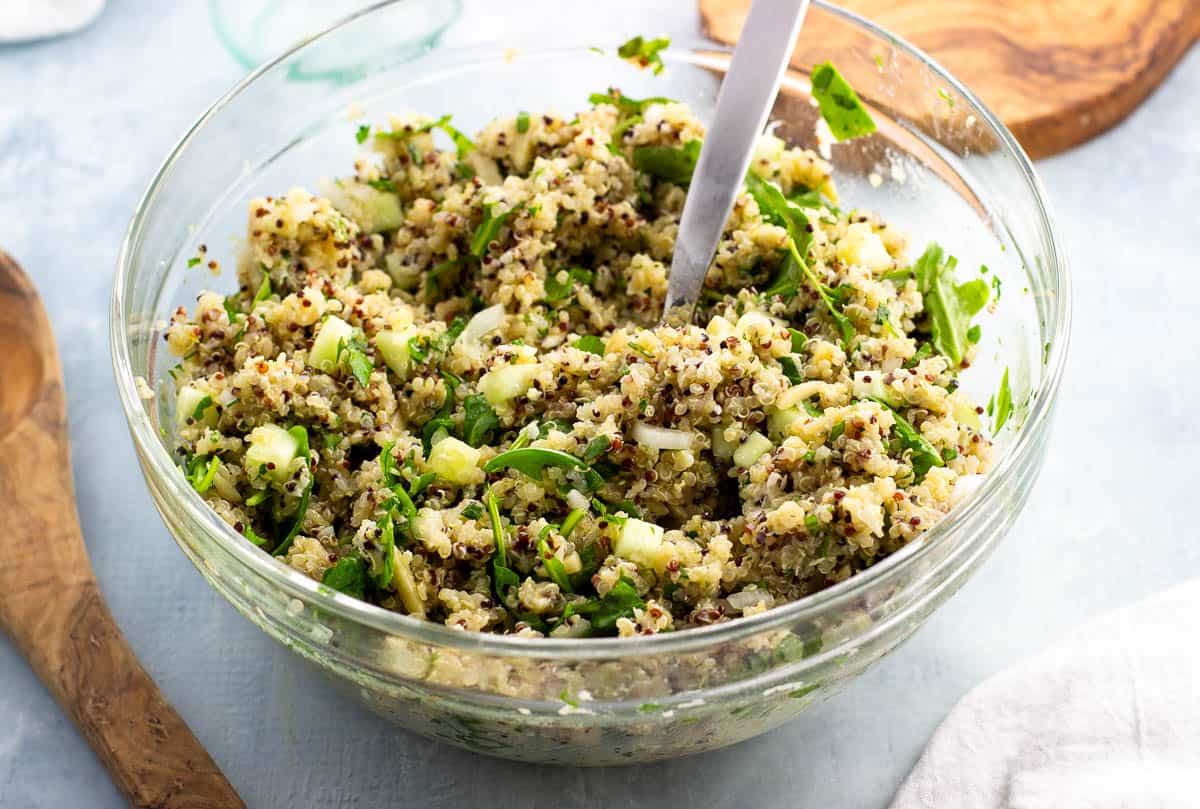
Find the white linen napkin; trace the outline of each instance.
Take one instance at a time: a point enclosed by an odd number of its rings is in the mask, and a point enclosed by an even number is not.
[[[0,43],[26,41],[56,36],[79,30],[94,20],[103,8],[105,0],[0,0]]]
[[[990,678],[965,696],[939,727],[918,763],[898,791],[891,809],[1195,809],[1200,806],[1200,579],[1093,620],[1041,655]]]

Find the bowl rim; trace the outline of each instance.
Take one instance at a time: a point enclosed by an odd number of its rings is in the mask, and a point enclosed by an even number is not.
[[[148,184],[122,240],[110,303],[110,352],[119,395],[144,471],[236,561],[283,593],[302,600],[342,620],[411,641],[493,656],[572,660],[693,652],[827,614],[855,599],[885,577],[900,574],[952,539],[956,529],[998,499],[1006,482],[1019,472],[1053,411],[1068,352],[1072,308],[1070,274],[1045,191],[1024,149],[987,105],[931,57],[903,39],[859,15],[821,0],[813,0],[814,5],[918,60],[978,110],[984,122],[996,132],[1001,148],[1012,155],[1033,197],[1051,279],[1057,281],[1053,311],[1057,323],[1044,364],[1046,374],[1013,445],[977,489],[932,528],[877,564],[821,591],[752,616],[685,631],[627,638],[529,638],[461,630],[391,611],[331,590],[249,543],[224,522],[184,480],[142,403],[126,337],[131,327],[123,315],[126,287],[132,275],[132,258],[148,214],[166,180],[196,135],[227,105],[262,76],[310,45],[363,17],[404,3],[408,0],[383,0],[344,18],[256,68],[215,101],[179,140]],[[707,52],[731,52],[730,48],[700,38]],[[821,653],[820,658],[857,640],[853,635]],[[580,47],[539,48],[540,53],[579,51]]]

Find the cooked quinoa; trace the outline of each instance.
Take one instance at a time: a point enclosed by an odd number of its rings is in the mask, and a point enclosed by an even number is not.
[[[956,375],[972,361],[978,336],[969,319],[988,299],[980,281],[955,285],[952,260],[933,245],[914,261],[903,233],[866,211],[841,207],[829,164],[811,151],[763,136],[712,263],[694,326],[659,325],[674,241],[703,127],[683,103],[634,101],[612,91],[573,119],[526,113],[494,121],[470,141],[442,119],[395,115],[387,128],[357,131],[365,148],[348,178],[251,201],[234,296],[203,293],[193,313],[177,310],[164,337],[181,362],[173,372],[178,395],[175,441],[184,471],[211,507],[239,534],[318,582],[389,609],[468,630],[559,637],[650,634],[733,620],[819,591],[879,561],[936,524],[989,466],[992,444],[981,431],[980,409],[957,391]]]

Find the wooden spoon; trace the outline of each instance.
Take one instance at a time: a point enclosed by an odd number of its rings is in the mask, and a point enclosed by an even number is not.
[[[62,377],[49,320],[34,287],[18,265],[0,250],[0,497],[6,525],[0,536],[0,624],[96,752],[116,785],[132,806],[159,809],[244,809],[244,803],[138,662],[105,605],[87,555],[75,508]]]

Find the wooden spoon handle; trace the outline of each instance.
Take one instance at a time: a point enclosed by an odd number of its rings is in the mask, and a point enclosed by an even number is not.
[[[53,638],[32,639],[14,631],[15,639],[40,677],[98,755],[119,791],[138,809],[245,809],[242,801],[185,723],[145,672],[114,621],[94,580],[75,586],[67,596],[71,602],[60,610],[65,621]]]
[[[93,573],[76,517],[61,384],[54,375],[22,422],[0,440],[0,502],[4,502],[5,526],[0,542],[4,555],[0,568],[0,624],[99,756],[117,787],[137,809],[244,809],[244,803],[141,666],[106,607]]]

